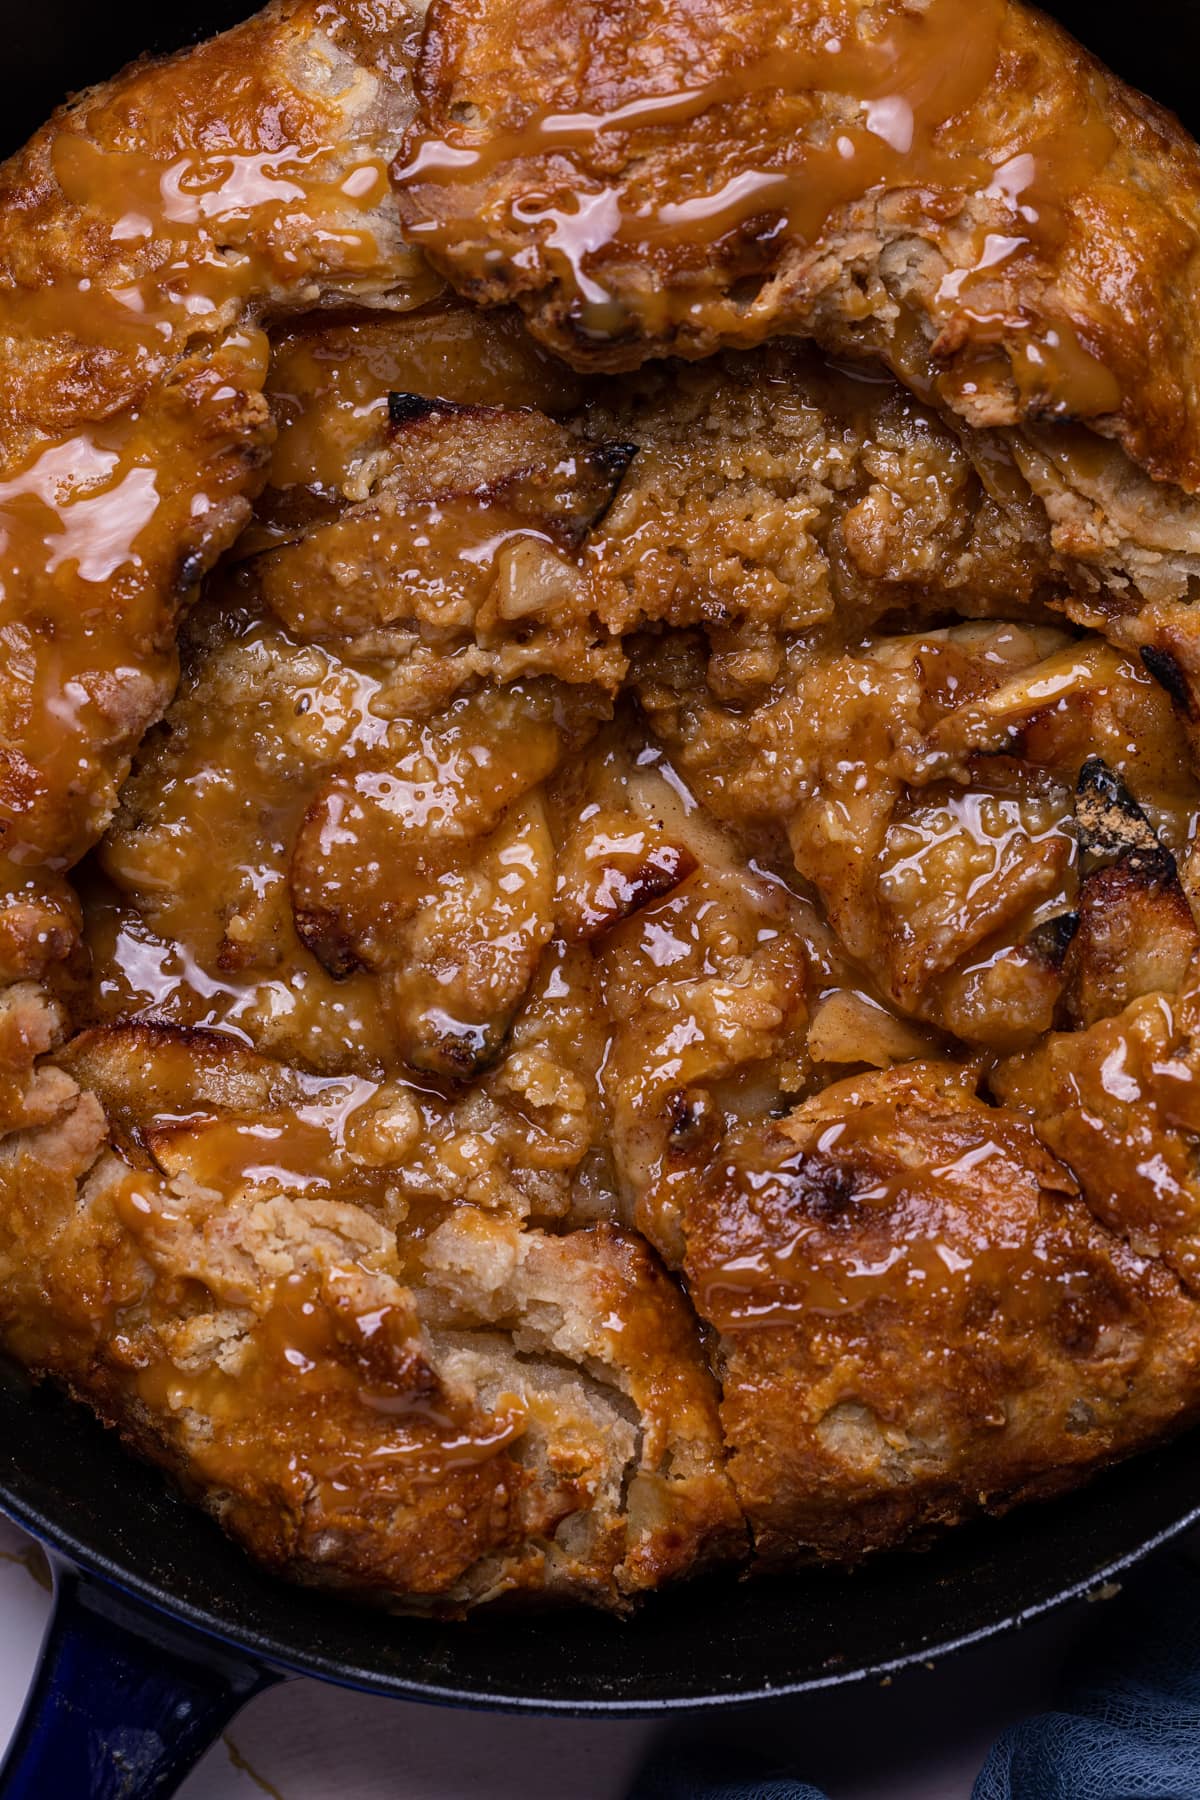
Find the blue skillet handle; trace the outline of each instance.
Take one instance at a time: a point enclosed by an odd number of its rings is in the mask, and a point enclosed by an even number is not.
[[[252,1696],[281,1678],[273,1671],[163,1616],[53,1555],[54,1605],[30,1695],[0,1775],[0,1800],[156,1800],[173,1794],[225,1726]]]

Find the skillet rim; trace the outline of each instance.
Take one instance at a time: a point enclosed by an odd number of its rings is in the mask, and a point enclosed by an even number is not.
[[[15,1467],[24,1447],[0,1429],[0,1511],[65,1562],[182,1631],[198,1661],[220,1649],[239,1653],[257,1666],[392,1698],[514,1714],[617,1719],[692,1713],[793,1697],[884,1678],[995,1638],[1074,1603],[1105,1596],[1107,1585],[1200,1522],[1200,1426],[1112,1466],[1081,1488],[943,1533],[928,1548],[885,1553],[850,1571],[835,1566],[747,1579],[722,1571],[652,1596],[632,1621],[579,1609],[441,1621],[388,1615],[346,1594],[320,1593],[267,1573],[151,1466],[130,1456],[116,1437],[50,1380],[33,1385],[21,1369],[0,1357],[0,1420],[27,1425],[30,1443],[43,1427],[42,1452],[80,1469],[74,1489],[56,1488],[51,1505],[35,1497],[39,1477]],[[137,1557],[97,1547],[98,1535],[62,1516],[73,1507],[94,1511],[98,1493],[111,1531],[115,1509],[147,1516],[164,1504],[185,1553],[215,1556],[229,1613],[244,1603],[268,1615],[263,1623],[241,1624],[171,1585],[194,1585],[194,1571],[182,1571],[180,1546],[149,1537],[146,1558],[170,1565],[155,1574],[138,1567]],[[861,1634],[896,1643],[889,1597],[898,1588],[910,1637],[893,1654],[862,1653],[839,1659],[827,1638],[808,1649],[802,1603],[847,1603]],[[612,1668],[647,1645],[640,1623],[679,1649],[672,1667],[644,1694],[612,1690]],[[756,1643],[784,1624],[797,1632],[775,1654],[795,1671],[781,1676],[720,1664],[748,1622]],[[948,1588],[943,1622],[921,1633],[921,1594]],[[1104,1539],[1098,1562],[1084,1554],[1061,1580],[1055,1571],[1069,1545]],[[719,1616],[710,1642],[686,1615],[697,1610],[712,1630],[712,1600]],[[567,1669],[566,1691],[557,1691],[538,1667]],[[988,1609],[997,1574],[1013,1599]],[[307,1614],[308,1638],[296,1631],[288,1612]],[[353,1648],[322,1646],[329,1627]],[[425,1660],[455,1670],[449,1676],[421,1671]]]

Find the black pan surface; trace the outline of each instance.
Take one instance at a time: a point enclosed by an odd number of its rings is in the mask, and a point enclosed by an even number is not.
[[[336,1597],[306,1591],[266,1575],[149,1468],[125,1454],[115,1437],[47,1385],[35,1389],[11,1367],[0,1384],[0,1507],[86,1568],[110,1578],[165,1611],[283,1666],[360,1687],[410,1697],[523,1709],[626,1713],[744,1701],[838,1683],[920,1661],[1024,1621],[1064,1600],[1092,1589],[1200,1516],[1200,1433],[1121,1466],[1075,1496],[951,1533],[930,1549],[879,1558],[857,1571],[823,1570],[767,1579],[710,1578],[653,1598],[630,1623],[582,1612],[486,1618],[447,1624],[393,1617]]]
[[[655,1599],[629,1624],[587,1614],[498,1618],[447,1625],[395,1618],[344,1600],[291,1587],[266,1575],[79,1408],[0,1361],[0,1509],[81,1565],[207,1634],[238,1645],[278,1666],[397,1696],[518,1708],[618,1713],[737,1702],[819,1687],[891,1670],[1002,1630],[1090,1590],[1200,1518],[1200,1432],[1125,1464],[1074,1496],[952,1533],[928,1550],[878,1559],[857,1572],[817,1570],[767,1581],[716,1577]],[[107,75],[142,49],[166,49],[217,30],[248,9],[236,0],[193,0],[170,14],[136,0],[101,8],[76,0],[42,0],[37,7],[6,0],[5,59],[0,73],[0,150],[16,146],[68,89]],[[1191,78],[1200,53],[1199,0],[1145,0],[1137,9],[1072,1],[1055,9],[1106,61],[1200,127]]]

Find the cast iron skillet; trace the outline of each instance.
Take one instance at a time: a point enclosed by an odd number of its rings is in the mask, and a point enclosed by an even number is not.
[[[293,1671],[385,1694],[457,1704],[612,1715],[706,1707],[808,1690],[882,1673],[985,1637],[1085,1593],[1200,1518],[1200,1432],[1134,1460],[1066,1499],[958,1531],[928,1551],[881,1558],[858,1572],[818,1571],[770,1581],[716,1577],[651,1601],[632,1624],[586,1615],[437,1624],[399,1619],[279,1582],[265,1574],[78,1407],[0,1361],[0,1507],[48,1546],[55,1574],[56,1605],[34,1691],[0,1781],[0,1800],[143,1800],[170,1794],[233,1713],[256,1691]],[[83,0],[7,0],[0,149],[16,146],[69,88],[106,76],[143,48],[165,49],[233,22],[253,0],[190,0],[165,27],[146,0],[99,8]],[[1057,10],[1116,69],[1189,117],[1189,76],[1200,52],[1200,9],[1193,0],[1141,0],[1134,29],[1128,7],[1064,0]]]

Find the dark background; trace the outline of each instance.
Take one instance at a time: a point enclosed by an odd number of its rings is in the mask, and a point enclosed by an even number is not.
[[[167,5],[139,0],[97,5],[96,0],[2,0],[4,32],[0,45],[0,153],[16,148],[68,92],[115,73],[121,65],[144,52],[162,52],[209,35],[256,9],[242,0],[199,0],[198,4]],[[1064,0],[1049,8],[1125,78],[1179,112],[1195,131],[1200,127],[1200,100],[1196,93],[1196,72],[1200,59],[1200,0],[1141,0],[1136,6],[1107,0]],[[519,0],[499,0],[500,4],[519,4]]]

